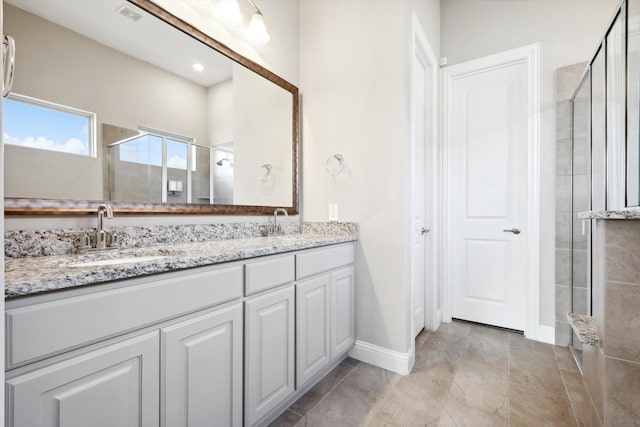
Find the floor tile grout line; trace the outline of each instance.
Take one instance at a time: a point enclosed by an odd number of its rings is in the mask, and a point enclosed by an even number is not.
[[[391,394],[395,386],[394,384],[389,390],[384,397],[380,402],[375,409],[375,410],[369,417],[368,416],[364,425],[369,425],[374,418],[381,409],[388,398]]]
[[[512,384],[537,393],[541,393],[548,396],[553,397],[562,398],[568,400],[570,400],[569,399],[568,395],[562,395],[537,388],[526,385],[520,384],[514,381],[509,380],[510,384]],[[566,394],[566,389],[565,392]]]
[[[579,427],[578,419],[574,405],[569,393],[569,391],[565,380],[563,375],[562,374],[562,368],[561,370],[558,364],[558,366],[559,370],[561,379],[565,388],[565,390],[574,417],[575,425]]]
[[[511,339],[508,335],[507,346],[507,426],[510,427],[511,404],[511,391],[510,370],[511,364],[510,347],[510,343]]]
[[[358,367],[356,366],[352,366],[352,369],[335,385],[326,393],[322,396],[323,397],[311,407],[303,417],[305,417],[317,406],[335,389],[346,380],[346,378]],[[359,362],[362,363],[364,362]]]
[[[295,414],[300,416],[304,418],[306,416],[304,415],[299,413],[292,409],[290,408],[292,407],[288,407],[287,410],[293,412]]]

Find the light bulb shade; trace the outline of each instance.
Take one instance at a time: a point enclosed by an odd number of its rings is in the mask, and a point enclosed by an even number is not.
[[[237,0],[218,0],[218,5],[216,10],[216,14],[224,21],[231,25],[240,25],[243,21],[243,17],[238,4]]]
[[[263,45],[269,42],[270,38],[265,25],[263,15],[260,13],[254,13],[248,26],[247,31],[248,38],[252,41],[257,44]]]

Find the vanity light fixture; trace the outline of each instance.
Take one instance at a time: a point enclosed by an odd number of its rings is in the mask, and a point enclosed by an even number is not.
[[[204,66],[202,64],[198,63],[194,63],[193,66],[194,70],[196,70],[198,72],[202,72],[204,70]]]
[[[216,11],[217,15],[226,22],[231,25],[237,26],[241,24],[244,19],[239,7],[237,0],[218,0],[218,5]]]
[[[264,45],[268,43],[270,39],[270,37],[267,31],[266,26],[264,21],[264,17],[260,10],[255,4],[252,0],[247,0],[255,10],[252,16],[249,24],[247,30],[247,35],[250,40],[257,44]]]

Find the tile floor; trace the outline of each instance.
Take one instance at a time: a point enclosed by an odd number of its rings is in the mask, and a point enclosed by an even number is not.
[[[479,325],[457,321],[442,325],[437,332],[422,332],[416,340],[416,363],[410,375],[403,376],[351,359],[346,359],[272,423],[271,427],[300,426],[471,426],[581,426],[585,424],[576,418],[574,410],[582,405],[583,394],[581,377],[568,349],[527,340],[522,335]]]

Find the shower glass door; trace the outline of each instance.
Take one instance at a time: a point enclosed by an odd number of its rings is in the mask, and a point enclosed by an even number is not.
[[[591,224],[589,220],[578,219],[577,214],[591,209],[591,74],[587,72],[580,85],[575,97],[572,102],[572,148],[571,152],[572,176],[572,238],[571,242],[572,284],[571,294],[572,304],[571,312],[575,314],[590,314],[590,246]],[[581,344],[573,335],[571,345],[577,359],[581,360]]]

